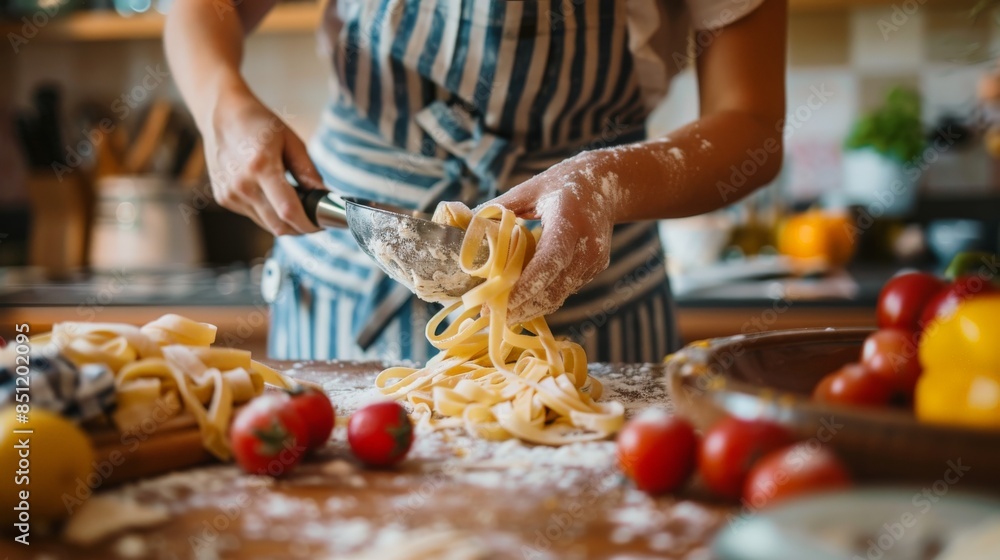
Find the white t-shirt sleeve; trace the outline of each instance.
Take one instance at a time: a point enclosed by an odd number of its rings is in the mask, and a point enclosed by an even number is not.
[[[692,27],[696,30],[711,30],[720,28],[730,24],[742,18],[762,4],[764,0],[686,0],[690,14]]]

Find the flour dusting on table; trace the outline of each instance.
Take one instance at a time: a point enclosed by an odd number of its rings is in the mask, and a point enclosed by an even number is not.
[[[166,538],[161,535],[130,537],[126,549],[156,551],[164,557],[335,558],[440,558],[508,558],[707,558],[706,541],[724,520],[724,511],[676,497],[652,498],[625,483],[616,466],[613,440],[552,447],[527,445],[515,440],[492,442],[474,438],[457,429],[419,432],[407,460],[393,470],[367,470],[357,464],[347,449],[346,428],[338,426],[330,445],[284,480],[243,474],[234,465],[214,465],[139,481],[104,493],[148,504],[167,505],[173,516],[198,519],[196,528],[185,527],[179,538]],[[341,418],[382,397],[372,384],[379,365],[358,363],[332,364],[295,363],[290,373],[320,383],[331,397]],[[650,406],[669,407],[660,365],[621,367],[594,365],[590,370],[606,387],[602,399],[622,401],[629,417]],[[594,539],[608,544],[593,550]]]

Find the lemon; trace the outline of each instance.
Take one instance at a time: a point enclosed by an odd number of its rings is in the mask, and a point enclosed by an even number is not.
[[[0,410],[0,499],[0,505],[3,509],[2,517],[14,523],[27,521],[33,525],[67,517],[70,511],[64,503],[64,495],[73,500],[77,486],[90,475],[95,458],[90,440],[83,431],[72,422],[56,414],[39,409],[29,410],[27,423],[21,423],[13,406]],[[31,433],[15,433],[15,430],[31,430]]]

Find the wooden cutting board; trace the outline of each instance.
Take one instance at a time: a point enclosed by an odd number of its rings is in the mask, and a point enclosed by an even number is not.
[[[102,486],[108,487],[215,461],[214,457],[203,447],[201,435],[196,425],[187,422],[183,425],[173,426],[168,422],[148,432],[140,430],[133,433],[123,434],[114,429],[90,434],[94,447],[96,463],[105,467],[99,474],[103,480]]]
[[[614,463],[612,441],[558,448],[526,446],[515,441],[496,443],[473,440],[459,432],[420,433],[407,460],[392,470],[366,470],[355,463],[346,445],[344,428],[337,428],[332,443],[288,478],[279,481],[243,474],[233,465],[212,464],[102,490],[99,494],[169,511],[169,520],[155,528],[126,531],[89,548],[73,547],[53,537],[34,537],[30,553],[48,558],[101,559],[120,557],[179,559],[194,558],[392,558],[391,553],[424,551],[419,557],[442,557],[427,551],[430,543],[446,542],[456,558],[710,558],[707,543],[731,511],[692,490],[684,494],[653,499],[623,483]],[[371,388],[379,364],[309,362],[277,365],[294,376],[322,383],[343,417],[377,395]],[[623,401],[630,415],[653,402],[669,406],[661,366],[597,367],[594,374],[605,380],[606,396]],[[149,455],[133,455],[132,474],[144,472],[149,461],[180,461],[180,454],[163,453],[163,448],[182,449],[188,436],[178,431],[175,443],[149,443]],[[24,549],[7,539],[0,543],[0,557],[24,558]]]

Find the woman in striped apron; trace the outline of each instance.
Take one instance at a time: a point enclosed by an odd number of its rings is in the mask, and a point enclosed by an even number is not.
[[[458,200],[472,206],[492,199],[527,218],[540,219],[543,231],[537,252],[512,294],[511,314],[523,319],[545,314],[554,332],[578,340],[594,361],[657,361],[677,345],[668,281],[655,220],[696,214],[722,207],[770,180],[780,167],[784,104],[785,0],[560,0],[529,2],[450,0],[335,0],[326,7],[321,36],[333,66],[332,97],[308,149],[250,91],[238,73],[243,36],[259,22],[275,0],[241,0],[225,10],[198,0],[178,0],[167,22],[167,53],[178,83],[204,135],[215,196],[225,206],[249,216],[278,236],[261,286],[272,305],[270,355],[275,358],[425,360],[435,352],[424,339],[424,326],[435,309],[380,272],[345,231],[314,231],[282,176],[288,167],[309,187],[322,188],[323,182],[346,194],[431,212],[440,201]],[[644,121],[665,95],[671,78],[688,65],[697,67],[701,117],[664,138],[646,139]],[[765,154],[739,185],[729,178],[758,149]]]

